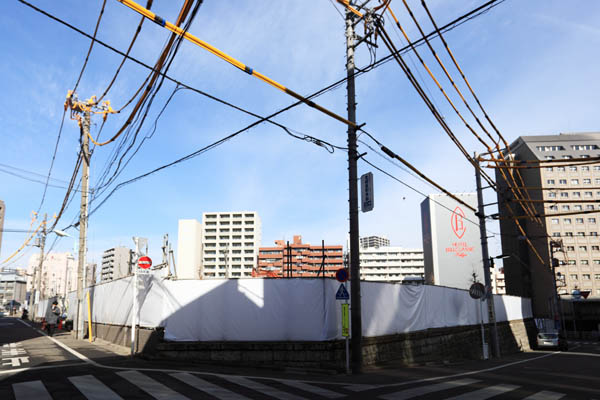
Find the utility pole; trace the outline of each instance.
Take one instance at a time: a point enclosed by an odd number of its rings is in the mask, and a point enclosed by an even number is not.
[[[479,219],[479,224],[481,240],[483,262],[484,266],[484,277],[486,289],[486,296],[488,309],[489,323],[493,325],[490,334],[491,340],[493,344],[494,355],[497,359],[501,356],[500,351],[497,329],[494,300],[492,292],[491,280],[490,261],[488,246],[486,226],[482,187],[480,170],[477,165],[475,169],[476,183],[477,190],[478,210],[476,214]],[[476,155],[473,159],[478,163]]]
[[[563,251],[563,244],[562,240],[550,240],[551,264],[551,269],[553,285],[554,293],[555,311],[558,315],[560,319],[560,328],[563,334],[566,334],[565,322],[563,310],[561,301],[556,281],[556,268],[558,265],[558,260],[554,256],[555,251]],[[573,320],[575,320],[574,313],[573,314]]]
[[[349,225],[350,243],[349,260],[351,289],[350,293],[351,305],[351,351],[352,371],[355,375],[361,372],[362,364],[362,325],[360,279],[359,246],[358,186],[357,167],[358,156],[357,147],[356,126],[348,125],[348,159],[349,207]],[[355,45],[354,14],[347,9],[345,21],[346,25],[347,79],[347,101],[348,121],[356,123],[355,82],[354,76],[355,72],[354,51]]]
[[[77,282],[77,321],[76,336],[79,340],[83,338],[83,307],[84,273],[86,257],[87,243],[87,233],[89,178],[89,166],[90,162],[89,141],[90,125],[91,121],[90,114],[90,108],[77,102],[73,105],[80,107],[83,113],[83,117],[81,121],[82,159],[81,201],[80,209],[79,232],[79,248],[78,259]]]
[[[44,219],[42,223],[42,230],[40,233],[39,241],[40,253],[38,267],[34,271],[30,296],[29,303],[29,307],[30,311],[33,311],[33,306],[35,303],[35,299],[36,291],[40,293],[41,284],[41,280],[44,257],[45,242],[47,233],[47,214],[44,214]],[[35,316],[32,314],[32,320]],[[41,292],[40,294],[40,300],[41,298]]]

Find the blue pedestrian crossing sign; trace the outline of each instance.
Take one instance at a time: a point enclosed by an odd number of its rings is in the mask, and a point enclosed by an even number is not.
[[[349,294],[344,284],[340,284],[339,288],[336,293],[336,300],[349,300]]]

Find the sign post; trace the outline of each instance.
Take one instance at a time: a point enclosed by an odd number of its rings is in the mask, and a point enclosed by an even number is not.
[[[484,295],[485,293],[485,287],[480,282],[475,282],[470,286],[469,292],[470,296],[478,303],[480,323],[481,334],[482,346],[482,351],[483,359],[486,360],[489,358],[489,350],[488,345],[485,340],[483,314],[482,305],[486,298]]]
[[[140,244],[145,245],[147,253],[147,239],[136,237],[132,237],[136,247],[134,258],[137,260],[133,266],[133,279],[132,286],[133,300],[132,307],[131,330],[131,356],[133,357],[135,353],[136,329],[139,318],[138,314],[139,314],[138,296],[139,274],[148,274],[153,261],[147,256],[140,256]]]
[[[362,175],[360,179],[361,183],[361,212],[367,212],[372,211],[374,207],[373,174],[369,172]]]
[[[348,270],[344,268],[341,268],[336,271],[336,280],[341,282],[336,294],[336,300],[343,300],[344,302],[341,306],[342,316],[341,314],[342,335],[345,339],[346,361],[346,373],[350,375],[350,357],[349,340],[350,334],[349,297],[350,297],[345,284],[349,277]]]

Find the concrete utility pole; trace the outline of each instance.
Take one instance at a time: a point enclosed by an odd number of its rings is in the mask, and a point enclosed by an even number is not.
[[[82,158],[81,203],[80,209],[79,232],[79,247],[77,277],[77,319],[76,336],[79,340],[83,338],[83,310],[84,270],[86,268],[87,232],[88,203],[89,181],[89,174],[90,154],[89,149],[90,111],[90,107],[81,107],[83,111],[83,117],[81,121]]]
[[[31,312],[35,303],[35,297],[36,291],[40,292],[41,284],[41,280],[44,257],[45,242],[47,233],[46,228],[47,218],[47,214],[44,214],[44,219],[42,223],[42,230],[39,238],[40,256],[38,266],[34,271],[32,282],[32,285],[29,302],[29,308]],[[31,315],[32,319],[34,318],[34,315]],[[40,294],[40,300],[41,298],[41,292]]]
[[[493,344],[494,356],[498,358],[501,356],[500,351],[495,313],[495,308],[491,282],[490,260],[488,246],[486,226],[484,206],[480,170],[476,166],[475,171],[477,192],[478,208],[478,212],[475,214],[479,217],[479,222],[484,270],[484,277],[486,289],[486,294],[488,309],[489,323],[493,325],[490,331],[491,340]],[[477,156],[475,156],[475,160],[477,160]]]
[[[351,348],[352,372],[356,374],[361,372],[362,364],[362,325],[360,279],[359,240],[358,190],[357,165],[358,156],[357,147],[356,127],[348,125],[348,156],[349,208],[349,221],[350,247],[349,256],[351,291],[350,295],[351,303]],[[355,71],[354,54],[355,41],[354,24],[354,14],[347,9],[345,18],[346,26],[347,76],[348,120],[354,124],[356,120],[355,85],[354,75]]]

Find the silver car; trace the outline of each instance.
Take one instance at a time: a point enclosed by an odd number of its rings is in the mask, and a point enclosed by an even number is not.
[[[552,348],[562,350],[567,350],[567,344],[566,340],[557,333],[541,332],[537,335],[537,349],[544,348]]]

